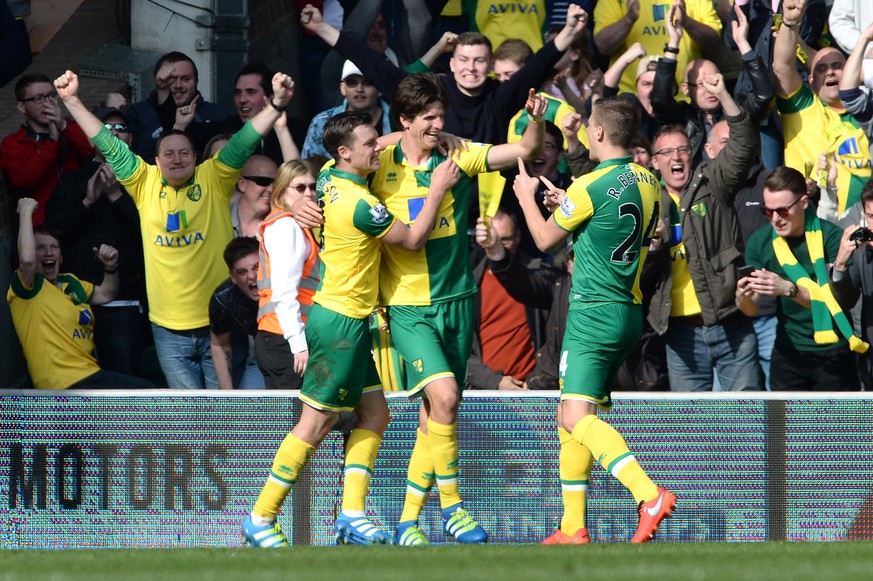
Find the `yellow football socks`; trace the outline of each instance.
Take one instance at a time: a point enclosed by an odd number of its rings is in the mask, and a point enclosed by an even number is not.
[[[430,490],[435,480],[433,459],[428,435],[419,428],[417,432],[417,437],[409,463],[407,478],[407,486],[403,510],[399,522],[417,521],[427,501]]]
[[[342,504],[343,513],[356,512],[365,512],[365,499],[368,491],[377,453],[382,441],[381,437],[372,431],[361,429],[355,429],[351,433],[346,445],[345,458],[345,467]]]
[[[445,425],[428,419],[427,424],[434,469],[440,495],[441,508],[447,508],[458,504],[462,501],[459,492],[458,477],[459,473],[458,450],[458,443],[456,430],[457,424]]]
[[[299,477],[300,473],[314,451],[314,447],[290,433],[285,438],[276,453],[272,467],[266,483],[260,494],[251,515],[271,521],[275,519],[283,502],[291,487]]]
[[[591,468],[593,463],[593,457],[587,448],[576,441],[571,434],[559,426],[558,431],[560,446],[559,467],[563,504],[564,509],[560,529],[565,534],[571,536],[579,529],[586,527],[586,511],[587,491]]]
[[[648,501],[658,496],[657,486],[650,479],[629,450],[623,437],[613,428],[608,424],[594,415],[588,415],[578,422],[572,433],[573,439],[587,448],[602,466],[606,470],[621,482],[633,495],[637,503]]]

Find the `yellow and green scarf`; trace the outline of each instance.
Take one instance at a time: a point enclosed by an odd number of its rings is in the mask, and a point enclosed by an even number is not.
[[[840,333],[848,340],[851,350],[860,353],[865,353],[870,345],[854,335],[852,325],[834,297],[828,283],[827,267],[824,258],[824,247],[820,221],[813,211],[806,210],[805,236],[810,259],[812,263],[816,279],[821,282],[814,282],[797,260],[785,240],[772,229],[772,241],[775,257],[792,282],[808,291],[810,296],[814,331],[814,339],[817,344],[832,344],[838,342],[839,338],[833,327],[835,321]]]

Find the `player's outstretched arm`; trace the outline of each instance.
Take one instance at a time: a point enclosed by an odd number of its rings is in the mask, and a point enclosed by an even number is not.
[[[546,111],[548,104],[545,98],[537,94],[534,88],[530,88],[525,108],[530,120],[520,141],[493,146],[488,153],[488,166],[493,170],[507,169],[514,166],[517,159],[530,160],[541,154],[544,148],[545,126],[543,117]]]
[[[536,204],[535,195],[539,181],[528,174],[521,157],[518,161],[519,172],[514,181],[513,188],[523,212],[529,230],[538,248],[544,252],[550,252],[557,248],[569,234],[556,224],[552,215],[545,221]]]
[[[446,193],[456,184],[460,177],[460,170],[454,160],[450,158],[438,165],[431,174],[431,182],[425,203],[419,215],[410,228],[401,222],[396,221],[387,234],[383,237],[383,241],[389,244],[398,245],[409,250],[418,251],[424,247],[432,231],[441,204]]]

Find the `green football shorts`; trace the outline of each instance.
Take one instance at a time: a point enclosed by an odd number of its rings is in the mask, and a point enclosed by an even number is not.
[[[304,375],[300,398],[314,408],[327,411],[349,411],[356,407],[363,393],[382,389],[371,351],[372,344],[368,318],[360,319],[351,318],[327,309],[316,303],[311,307],[305,327],[306,338],[309,351],[309,362]]]
[[[619,368],[638,343],[642,330],[642,306],[628,303],[603,303],[570,310],[563,342],[559,370],[559,382],[562,400],[571,399],[593,402],[606,411],[612,406],[611,391]]]
[[[388,308],[389,324],[395,348],[399,351],[405,362],[407,375],[406,387],[409,397],[417,396],[432,381],[447,377],[454,377],[462,394],[465,381],[467,365],[471,352],[473,332],[473,301],[472,296],[425,306],[392,306]]]

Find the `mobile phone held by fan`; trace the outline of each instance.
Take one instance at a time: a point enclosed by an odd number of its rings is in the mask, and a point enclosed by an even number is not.
[[[738,268],[737,272],[738,280],[748,277],[756,270],[754,266],[745,265]]]

